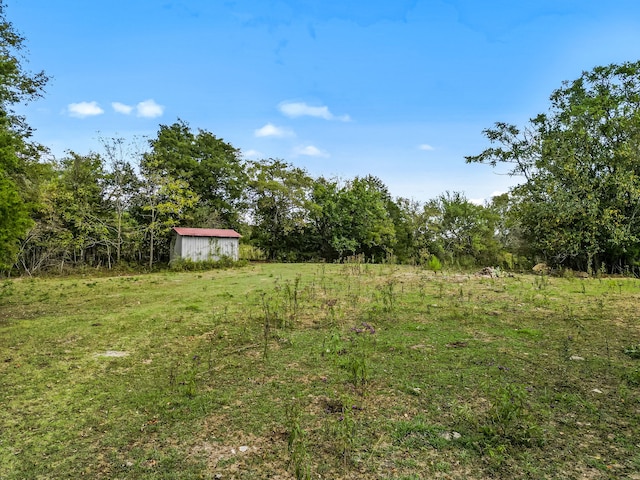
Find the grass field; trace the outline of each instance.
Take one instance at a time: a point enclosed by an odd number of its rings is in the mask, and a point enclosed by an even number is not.
[[[351,264],[259,264],[236,269],[114,277],[31,278],[0,281],[0,479],[90,478],[321,479],[540,478],[587,479],[640,478],[640,280],[621,278],[586,279],[520,275],[491,278],[450,272],[436,274],[410,266]]]

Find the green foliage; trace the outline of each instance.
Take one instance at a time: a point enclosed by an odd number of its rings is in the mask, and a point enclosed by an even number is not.
[[[379,179],[370,176],[363,178],[358,177],[341,187],[338,182],[321,178],[315,182],[311,198],[312,202],[310,214],[314,237],[320,251],[325,259],[332,260],[363,253],[366,257],[379,261],[385,258],[387,252],[392,250],[395,243],[395,232],[393,223],[386,206],[390,198],[385,187]]]
[[[442,265],[440,261],[437,256],[433,255],[430,255],[427,265],[427,268],[435,273],[436,272],[440,271],[442,269]]]
[[[400,420],[394,427],[393,433],[395,442],[411,449],[423,449],[428,447],[439,448],[445,447],[449,442],[446,438],[446,431],[441,426],[429,424],[423,416],[417,416],[410,420]]]
[[[188,185],[194,196],[200,199],[199,207],[201,208],[199,215],[202,220],[208,219],[217,225],[200,224],[204,227],[235,228],[239,227],[239,216],[244,208],[247,174],[238,149],[207,131],[200,129],[194,133],[185,121],[179,119],[171,125],[160,125],[156,138],[150,140],[151,155],[144,158],[143,166],[150,170],[162,172],[184,185]],[[152,165],[145,166],[149,160]],[[195,208],[195,203],[188,207]]]
[[[30,217],[30,213],[16,187],[15,183],[10,179],[0,170],[0,270],[10,269],[16,260],[20,246],[20,240],[27,232],[33,223]]]
[[[35,199],[34,188],[38,182],[33,165],[43,147],[28,143],[31,132],[23,117],[15,113],[14,105],[27,102],[40,97],[48,78],[43,72],[32,74],[24,70],[23,65],[24,38],[15,31],[12,24],[5,17],[5,5],[0,0],[0,184],[0,270],[9,269],[16,262],[21,242],[33,225],[31,213]]]
[[[297,168],[280,160],[271,159],[251,163],[250,170],[251,201],[253,216],[253,224],[251,234],[253,243],[265,252],[267,258],[277,260],[300,260],[308,257],[308,223],[309,197],[313,181],[303,169]]]
[[[286,415],[286,425],[288,433],[287,440],[290,459],[290,463],[293,469],[293,473],[296,480],[308,480],[312,477],[310,469],[311,459],[307,448],[306,433],[301,425],[302,410],[298,402],[294,400],[295,401],[287,406]]]
[[[626,266],[635,266],[640,252],[640,218],[636,213],[640,195],[640,169],[638,161],[640,154],[640,62],[597,67],[571,82],[566,82],[550,96],[550,112],[536,116],[524,130],[501,122],[483,132],[490,142],[501,146],[488,148],[479,155],[466,157],[468,162],[483,162],[494,166],[498,163],[511,163],[513,175],[522,175],[526,181],[512,190],[514,219],[531,255],[537,255],[557,265],[565,265],[583,271],[596,271],[604,264],[608,270],[623,271]]]
[[[530,412],[527,403],[527,392],[524,387],[514,384],[506,384],[493,391],[492,405],[485,420],[480,427],[480,431],[483,435],[485,445],[497,453],[505,453],[505,446],[518,447],[528,447],[540,445],[544,440],[541,428],[536,423]]]
[[[451,263],[466,267],[495,264],[503,249],[496,238],[496,229],[499,217],[492,209],[471,203],[461,192],[447,192],[436,199],[429,202],[425,205],[423,214],[426,227],[422,236],[422,243],[426,251],[431,252]]]
[[[625,354],[632,358],[636,359],[640,359],[640,344],[635,344],[637,345],[632,345],[627,347],[623,350]]]
[[[149,244],[149,268],[152,268],[159,247],[163,249],[166,256],[168,248],[169,235],[173,227],[189,221],[192,210],[199,201],[199,197],[190,187],[187,181],[171,176],[162,163],[163,159],[157,157],[154,151],[144,156],[144,160],[141,166],[142,179],[141,186],[137,199]]]
[[[105,153],[105,160],[109,170],[105,173],[104,188],[105,199],[109,206],[111,218],[110,225],[116,237],[110,241],[114,245],[116,252],[115,263],[119,264],[122,258],[131,257],[131,253],[134,248],[136,237],[136,230],[133,224],[131,214],[132,201],[140,186],[140,182],[132,164],[139,156],[135,145],[129,144],[122,138],[101,138]]]
[[[190,259],[185,259],[181,258],[170,261],[169,266],[172,271],[204,271],[218,269],[222,269],[247,266],[248,262],[245,260],[234,261],[231,257],[223,256],[217,260],[212,260],[194,261]]]

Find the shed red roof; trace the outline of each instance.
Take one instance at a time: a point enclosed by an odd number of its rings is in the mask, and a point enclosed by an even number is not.
[[[231,229],[214,229],[194,228],[174,227],[173,230],[177,233],[182,236],[214,237],[231,238],[240,238],[241,236],[239,233]]]

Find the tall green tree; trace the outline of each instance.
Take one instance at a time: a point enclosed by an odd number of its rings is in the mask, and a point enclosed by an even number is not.
[[[589,270],[603,267],[612,270],[638,265],[640,257],[640,62],[597,67],[571,82],[566,82],[551,94],[549,111],[532,119],[524,130],[501,122],[483,132],[492,143],[497,144],[477,155],[467,157],[467,161],[492,164],[507,163],[512,165],[511,174],[523,176],[524,182],[512,189],[513,208],[521,226],[521,230],[534,255],[556,264]]]
[[[290,260],[301,260],[309,257],[307,236],[309,223],[309,204],[313,180],[304,169],[298,168],[279,159],[269,159],[252,163],[249,169],[252,228],[251,236],[254,243],[266,252],[269,259]]]
[[[481,205],[477,205],[471,202],[460,192],[446,192],[430,202],[425,206],[425,210],[429,212],[426,217],[432,238],[430,246],[433,254],[442,256],[450,262],[454,262],[464,265],[495,264],[498,258],[500,247],[495,236],[496,226],[498,219],[491,210]]]
[[[107,171],[105,175],[105,199],[109,205],[111,220],[110,225],[115,234],[115,238],[109,243],[115,246],[116,254],[116,263],[120,262],[123,255],[123,250],[127,241],[136,237],[136,224],[131,215],[132,202],[140,186],[140,181],[133,166],[139,157],[139,153],[134,144],[127,142],[123,137],[115,137],[111,138],[100,138],[104,149]]]
[[[103,257],[108,264],[109,228],[109,213],[104,194],[105,176],[103,159],[100,155],[93,153],[86,155],[82,155],[69,151],[67,156],[60,162],[59,173],[53,194],[56,213],[60,216],[62,227],[69,232],[71,240],[67,254],[70,262],[74,265],[88,263],[93,265],[101,263]]]
[[[144,155],[141,167],[141,181],[139,191],[135,201],[148,243],[149,250],[148,261],[149,269],[153,268],[154,261],[160,252],[168,255],[171,227],[182,226],[184,222],[189,222],[191,213],[199,200],[198,196],[190,187],[187,181],[174,177],[165,169],[162,159],[156,158],[154,150]]]
[[[47,76],[42,72],[34,74],[24,69],[24,39],[7,19],[5,3],[0,0],[0,269],[10,268],[16,260],[21,241],[33,224],[30,218],[31,211],[36,200],[33,185],[38,182],[30,176],[34,170],[32,163],[37,160],[39,148],[28,143],[31,131],[23,117],[15,113],[14,105],[39,98],[47,81]]]
[[[198,225],[237,228],[240,222],[240,217],[245,207],[247,182],[246,169],[239,150],[205,130],[193,131],[186,122],[179,120],[171,125],[161,125],[155,139],[151,139],[149,143],[155,164],[173,178],[188,183],[193,192],[199,196],[199,217],[211,225]]]
[[[386,207],[394,226],[395,236],[396,241],[393,250],[394,254],[400,263],[419,263],[420,242],[419,242],[422,225],[422,207],[421,203],[415,200],[399,197],[401,198],[389,199]]]
[[[370,176],[362,178],[358,177],[341,185],[337,180],[317,179],[312,190],[312,200],[310,208],[310,218],[313,225],[314,239],[317,245],[317,250],[326,260],[334,260],[350,255],[363,254],[369,259],[381,260],[387,254],[392,252],[395,244],[395,231],[392,219],[387,209],[388,192],[379,179]]]

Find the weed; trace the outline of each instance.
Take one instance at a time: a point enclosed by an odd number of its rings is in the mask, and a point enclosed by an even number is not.
[[[368,370],[367,357],[362,349],[356,349],[356,351],[348,356],[346,367],[349,374],[351,383],[355,386],[365,386],[368,379]]]
[[[623,351],[626,355],[632,358],[636,359],[640,359],[640,344],[634,344],[636,345],[631,345],[624,348]]]
[[[346,358],[346,363],[345,367],[349,375],[350,380],[354,387],[364,388],[369,380],[369,361],[371,345],[371,338],[376,332],[375,328],[367,322],[362,322],[360,327],[354,327],[350,330],[356,334],[351,339],[351,348]]]
[[[533,417],[528,410],[526,389],[519,385],[508,383],[496,389],[493,394],[492,403],[484,423],[480,428],[480,432],[484,435],[484,443],[490,454],[492,450],[497,459],[504,455],[506,446],[519,447],[528,447],[541,445],[543,441],[542,430],[534,421]]]
[[[311,463],[309,454],[307,450],[306,433],[301,425],[301,408],[298,401],[294,400],[291,404],[287,405],[286,412],[288,452],[290,456],[289,465],[293,468],[293,472],[296,480],[309,480],[311,477],[310,464]]]
[[[540,290],[546,290],[549,286],[549,276],[544,274],[536,276],[535,275],[533,285],[535,289]]]
[[[201,360],[199,355],[195,355],[191,358],[191,362],[188,369],[182,382],[184,394],[188,397],[195,397],[197,390],[197,378],[200,364]]]
[[[429,259],[427,264],[427,268],[435,273],[436,273],[441,270],[442,270],[442,265],[440,261],[437,256],[433,255],[431,255]]]
[[[634,368],[636,369],[631,369],[624,373],[623,375],[628,385],[635,387],[640,387],[640,368]]]
[[[300,291],[299,289],[300,285],[301,277],[298,273],[295,278],[293,284],[288,281],[285,282],[285,290],[286,298],[288,303],[289,317],[292,322],[297,320],[299,305],[298,303]]]
[[[395,280],[391,278],[384,283],[380,290],[380,293],[383,305],[383,311],[387,313],[391,313],[394,311],[396,304],[396,300],[397,294],[395,290],[396,284]]]
[[[268,360],[269,348],[270,329],[271,329],[272,318],[274,314],[270,303],[267,298],[264,292],[261,295],[262,300],[263,314],[263,357],[265,361]]]
[[[323,341],[322,356],[325,356],[325,354],[340,354],[345,352],[342,340],[339,332],[334,329],[329,336],[324,338]]]
[[[335,424],[335,429],[334,436],[337,443],[337,449],[342,459],[343,464],[345,467],[350,464],[355,446],[356,440],[357,427],[354,416],[354,412],[357,408],[350,399],[345,397],[341,401],[342,406],[340,414]]]

